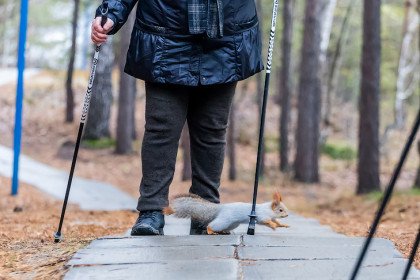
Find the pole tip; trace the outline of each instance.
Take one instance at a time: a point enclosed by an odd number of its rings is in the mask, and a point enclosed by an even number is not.
[[[257,216],[255,212],[253,210],[250,216],[250,220],[248,229],[247,234],[250,235],[254,235],[255,233],[255,225]]]
[[[254,235],[255,233],[255,227],[253,228],[249,227],[247,233],[247,235]]]
[[[54,234],[54,239],[55,237],[54,242],[55,243],[60,243],[63,236],[62,235],[62,234],[57,232],[57,233]]]

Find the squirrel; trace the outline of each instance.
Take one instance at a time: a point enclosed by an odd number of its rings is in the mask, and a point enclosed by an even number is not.
[[[249,213],[251,212],[252,204],[239,202],[223,204],[212,203],[194,194],[187,194],[183,195],[178,195],[173,198],[170,206],[164,207],[162,211],[164,215],[173,215],[179,218],[191,218],[192,220],[207,224],[207,233],[211,235],[216,234],[230,234],[230,232],[241,224],[249,222]],[[284,218],[288,216],[288,209],[282,201],[282,197],[279,191],[273,194],[273,201],[256,205],[256,212],[257,214],[256,223],[262,225],[268,226],[274,230],[278,227],[288,227],[290,225],[282,224],[275,219],[280,218]]]

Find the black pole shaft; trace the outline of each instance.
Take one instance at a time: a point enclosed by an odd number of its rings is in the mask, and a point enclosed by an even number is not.
[[[265,80],[265,84],[263,98],[263,104],[261,110],[261,115],[259,137],[258,147],[256,168],[254,185],[253,198],[252,208],[250,216],[250,220],[247,233],[249,235],[254,235],[255,231],[255,225],[257,216],[256,213],[256,203],[257,199],[258,187],[260,172],[261,162],[263,143],[264,131],[265,119],[267,102],[272,61],[274,47],[275,31],[277,16],[278,4],[278,0],[273,0],[273,11],[270,36],[268,54],[267,64],[267,68]]]
[[[401,155],[400,160],[393,174],[390,182],[387,188],[383,199],[379,209],[373,223],[367,239],[366,239],[363,247],[351,276],[350,280],[355,280],[361,265],[366,254],[371,241],[376,231],[378,225],[388,203],[391,197],[394,187],[402,168],[416,135],[420,125],[420,109],[409,137]]]
[[[420,237],[420,225],[418,231],[410,256],[410,257],[408,262],[402,279],[405,280],[406,280],[408,276],[417,251],[418,245],[419,247]]]
[[[254,235],[255,231],[255,225],[257,216],[256,213],[256,205],[258,189],[261,162],[263,143],[265,120],[266,110],[268,95],[269,82],[270,78],[270,72],[266,73],[265,86],[263,98],[263,102],[261,114],[260,126],[259,137],[257,157],[256,169],[254,182],[253,199],[252,208],[250,216],[250,220],[249,227],[247,233],[249,235]]]
[[[253,200],[252,211],[255,211],[257,196],[258,186],[260,174],[261,160],[262,156],[262,152],[264,141],[264,131],[265,125],[266,111],[268,95],[268,91],[270,78],[270,73],[266,73],[265,84],[263,99],[263,103],[262,108],[260,124],[259,137],[258,149],[257,156],[257,160],[255,176],[254,181],[254,187]]]
[[[77,160],[78,153],[82,135],[83,129],[85,124],[81,122],[79,128],[76,144],[73,156],[68,182],[65,197],[63,204],[59,226],[57,231],[57,235],[61,237],[61,232],[62,226],[64,219],[65,214],[69,195],[73,177],[74,172]]]
[[[95,76],[97,64],[98,63],[100,48],[100,44],[96,46],[90,76],[83,109],[75,148],[73,156],[72,163],[67,185],[65,197],[63,204],[62,209],[60,220],[57,232],[54,235],[55,239],[54,242],[57,243],[61,242],[62,234],[61,232],[64,219],[69,196],[75,167],[76,165],[79,148],[83,132],[84,125],[90,102],[92,91],[93,84]],[[102,5],[101,16],[101,26],[103,27],[107,21],[108,9],[108,3],[104,2]]]

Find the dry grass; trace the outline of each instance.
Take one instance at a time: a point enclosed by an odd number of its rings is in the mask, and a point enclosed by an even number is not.
[[[117,211],[113,212],[99,211],[83,211],[73,205],[68,208],[63,229],[64,237],[61,244],[55,244],[53,235],[57,229],[61,211],[61,202],[51,198],[32,186],[21,184],[18,196],[11,197],[9,192],[11,180],[0,177],[0,225],[0,275],[9,279],[59,279],[66,271],[65,264],[77,250],[86,246],[95,238],[106,235],[122,235],[136,219],[136,214],[131,211]]]
[[[334,231],[345,234],[349,236],[364,237],[369,234],[370,228],[379,205],[378,196],[367,195],[362,197],[346,196],[326,202],[312,205],[301,212],[304,216],[313,217],[320,220],[321,224],[330,225]],[[375,237],[385,238],[393,241],[399,251],[408,259],[420,224],[420,194],[414,195],[408,192],[398,192],[392,199],[381,221],[376,233]],[[417,268],[420,268],[420,255],[417,254],[414,263]]]

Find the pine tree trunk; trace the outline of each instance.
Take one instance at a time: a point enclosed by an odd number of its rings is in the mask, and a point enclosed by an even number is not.
[[[291,52],[292,48],[293,26],[294,0],[285,0],[283,5],[283,27],[282,50],[282,68],[279,73],[280,75],[279,79],[280,83],[279,88],[279,94],[281,102],[280,132],[280,141],[279,145],[280,149],[280,169],[283,171],[288,171],[289,167],[289,161],[288,157],[289,149],[289,140],[290,106],[290,101],[292,93],[291,68]]]
[[[380,9],[381,5],[381,0],[364,0],[364,6],[363,29],[363,46],[361,72],[362,79],[361,84],[360,109],[359,132],[359,147],[358,154],[359,158],[358,167],[358,179],[357,194],[362,194],[377,190],[380,191],[379,164],[379,124],[380,80],[381,48],[381,19]]]
[[[116,142],[116,154],[128,154],[132,152],[132,147],[133,131],[135,131],[133,115],[134,115],[136,88],[136,79],[124,72],[126,58],[125,54],[127,53],[129,46],[131,34],[135,19],[135,12],[132,12],[127,22],[120,31],[120,54],[119,58],[120,78],[119,90],[118,111],[117,125]]]
[[[190,137],[188,128],[188,124],[186,123],[183,129],[181,136],[181,147],[183,151],[183,164],[182,181],[186,181],[191,180],[192,176],[191,158],[190,145]]]
[[[229,167],[229,180],[231,181],[235,181],[237,177],[236,160],[235,139],[235,121],[236,105],[234,101],[233,100],[231,107],[231,109],[229,119],[229,125],[227,139],[228,150],[227,148],[230,166]]]
[[[109,125],[110,117],[110,111],[113,97],[112,96],[112,89],[111,76],[114,57],[112,45],[112,36],[109,36],[107,42],[102,44],[95,78],[93,86],[92,97],[88,114],[88,118],[84,134],[84,139],[95,140],[103,138],[110,138],[110,133]]]
[[[77,26],[80,0],[74,0],[74,7],[72,27],[72,43],[70,53],[70,58],[68,66],[66,85],[66,117],[65,119],[68,124],[74,121],[74,113],[73,115],[74,107],[74,95],[72,87],[72,82],[76,50]]]
[[[318,16],[324,4],[319,0],[306,0],[305,21],[302,50],[302,57],[300,69],[300,76],[298,124],[296,137],[297,141],[297,147],[295,163],[295,175],[297,180],[308,183],[319,182],[319,128],[321,105],[321,93],[319,75],[319,58],[321,38],[320,29],[320,19]]]

